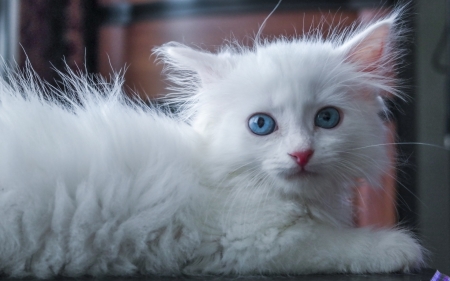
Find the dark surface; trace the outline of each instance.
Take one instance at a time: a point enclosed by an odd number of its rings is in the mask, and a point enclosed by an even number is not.
[[[377,280],[394,281],[430,281],[436,270],[426,269],[419,273],[409,274],[383,274],[361,275],[348,275],[344,274],[324,275],[314,275],[292,276],[266,276],[244,277],[216,277],[212,276],[208,277],[165,277],[151,276],[129,277],[114,277],[92,278],[88,277],[84,278],[56,278],[52,280],[65,281],[101,281],[105,280],[118,281],[147,280],[164,281],[178,280],[195,281],[220,281],[224,280],[231,281],[237,280],[242,281],[249,281],[253,280],[264,281],[287,281],[291,280],[310,281],[373,281]],[[18,279],[2,278],[2,280],[26,280],[30,281],[38,279]]]

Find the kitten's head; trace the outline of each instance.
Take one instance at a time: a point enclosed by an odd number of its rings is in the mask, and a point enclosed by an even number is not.
[[[342,186],[341,181],[353,181],[357,178],[365,178],[376,186],[380,176],[389,166],[385,143],[385,127],[378,114],[385,109],[379,94],[386,91],[395,93],[390,75],[395,52],[392,52],[393,27],[395,15],[343,36],[335,36],[329,40],[303,38],[290,40],[284,39],[258,44],[254,48],[234,47],[225,47],[217,54],[194,50],[180,44],[170,43],[156,50],[171,71],[170,80],[178,86],[174,99],[180,106],[180,112],[196,130],[207,138],[209,147],[204,149],[216,173],[222,177],[233,175],[245,175],[248,182],[263,181],[287,193],[302,193],[311,188],[320,189],[324,182],[335,182],[337,186]]]

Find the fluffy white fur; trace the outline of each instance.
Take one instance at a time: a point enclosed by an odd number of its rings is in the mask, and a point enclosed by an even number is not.
[[[377,115],[385,108],[378,94],[386,90],[397,93],[388,74],[398,53],[393,51],[396,14],[356,31],[324,41],[316,38],[282,39],[257,44],[252,48],[226,46],[217,54],[199,51],[174,43],[157,48],[156,52],[169,69],[169,78],[177,86],[171,101],[178,106],[178,115],[168,114],[156,108],[132,103],[122,94],[120,77],[110,84],[95,83],[87,77],[65,76],[66,89],[57,100],[47,98],[45,87],[30,74],[12,75],[0,84],[0,271],[9,276],[36,276],[42,278],[55,276],[156,274],[161,275],[199,274],[297,274],[340,272],[362,273],[408,271],[418,268],[423,262],[422,248],[408,231],[397,229],[376,230],[353,227],[351,199],[356,178],[364,178],[376,187],[389,165],[385,145],[385,126]],[[266,136],[255,135],[248,129],[248,117],[257,112],[269,113],[277,121],[277,130]],[[337,128],[325,129],[314,126],[315,113],[326,105],[338,108],[343,118]],[[314,152],[303,173],[288,153],[313,148]]]

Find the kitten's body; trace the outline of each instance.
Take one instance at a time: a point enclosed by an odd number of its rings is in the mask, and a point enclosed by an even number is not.
[[[66,77],[80,97],[82,105],[46,101],[35,93],[39,91],[32,82],[14,80],[12,88],[2,81],[0,111],[0,271],[12,276],[95,275],[113,274],[124,275],[137,273],[171,275],[182,274],[230,274],[342,272],[384,272],[415,269],[423,262],[421,248],[409,234],[398,229],[374,230],[353,228],[351,198],[355,179],[363,177],[375,187],[388,166],[384,135],[386,129],[377,114],[384,109],[376,92],[381,89],[390,89],[391,80],[381,74],[388,55],[389,39],[392,35],[394,16],[367,28],[344,43],[301,40],[281,40],[248,49],[227,49],[217,56],[176,45],[166,45],[157,51],[168,65],[183,74],[171,76],[189,96],[179,118],[189,118],[191,125],[152,109],[132,105],[123,98],[118,84],[103,88],[96,88],[83,78]],[[265,112],[276,120],[277,128],[269,134],[262,136],[253,134],[247,125],[250,115]],[[342,116],[337,128],[325,129],[315,126],[314,119],[319,110],[328,106],[338,108]],[[313,148],[314,154],[301,169],[289,153]]]

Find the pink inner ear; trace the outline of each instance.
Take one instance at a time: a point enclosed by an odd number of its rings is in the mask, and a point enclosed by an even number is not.
[[[351,46],[347,56],[347,59],[351,62],[356,64],[360,66],[362,71],[369,72],[375,69],[377,65],[380,61],[384,53],[385,47],[388,41],[390,33],[390,29],[391,25],[389,22],[384,22],[361,34],[352,40],[351,41]]]

